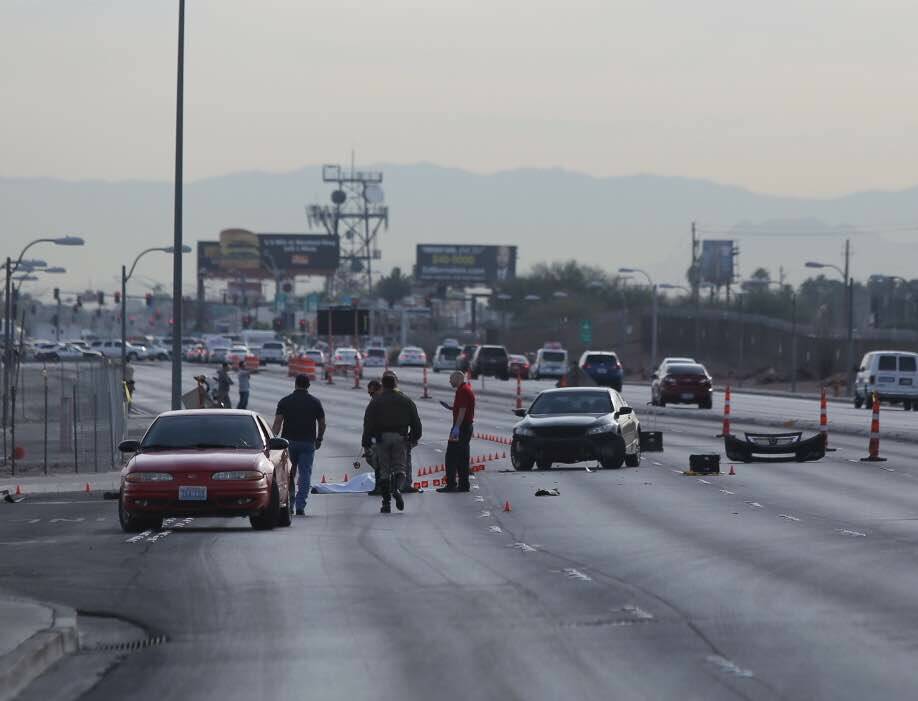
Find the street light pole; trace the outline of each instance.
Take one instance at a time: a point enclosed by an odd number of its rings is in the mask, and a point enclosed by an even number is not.
[[[179,0],[176,117],[174,216],[172,341],[171,396],[171,409],[176,410],[181,408],[181,357],[182,323],[182,251],[183,245],[182,212],[183,133],[183,92],[185,0]]]
[[[621,267],[617,272],[626,274],[633,273],[640,273],[646,278],[651,289],[652,296],[651,343],[651,373],[655,370],[656,366],[658,339],[658,298],[657,286],[647,272],[643,270],[635,268],[629,268]]]
[[[844,283],[846,300],[847,332],[846,365],[845,369],[846,387],[846,395],[850,397],[853,393],[854,362],[853,317],[854,319],[853,308],[854,301],[853,294],[853,278],[850,273],[850,238],[845,242],[844,265],[844,270],[835,265],[813,261],[807,261],[804,267],[815,268],[832,268],[840,274]]]

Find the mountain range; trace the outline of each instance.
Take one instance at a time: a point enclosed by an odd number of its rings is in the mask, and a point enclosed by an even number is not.
[[[484,175],[420,162],[412,165],[379,164],[368,167],[384,173],[383,189],[390,212],[390,229],[381,231],[379,268],[386,272],[395,264],[410,271],[417,243],[473,243],[516,244],[519,248],[519,271],[543,261],[574,259],[615,271],[621,266],[643,268],[659,282],[683,284],[691,253],[691,224],[696,221],[699,239],[737,239],[739,278],[748,277],[758,266],[768,269],[776,280],[782,267],[791,283],[807,277],[804,261],[815,259],[841,266],[844,238],[852,239],[852,271],[859,280],[876,273],[912,278],[918,234],[918,189],[861,192],[834,198],[799,198],[755,193],[742,188],[694,178],[651,175],[599,177],[558,169],[519,169]],[[85,236],[87,246],[73,249],[36,248],[33,255],[69,269],[56,283],[69,289],[116,289],[120,266],[146,247],[172,244],[172,183],[137,180],[115,181],[1,177],[0,202],[4,222],[4,254],[13,255],[31,238],[71,233]],[[328,203],[331,188],[322,182],[320,165],[283,173],[242,172],[188,182],[185,187],[184,230],[186,243],[215,238],[222,228],[240,227],[259,232],[308,232],[304,206]],[[151,254],[138,267],[138,280],[147,284],[171,279],[169,257]],[[186,257],[185,289],[194,291],[194,254]],[[34,289],[40,292],[53,283],[42,281]]]

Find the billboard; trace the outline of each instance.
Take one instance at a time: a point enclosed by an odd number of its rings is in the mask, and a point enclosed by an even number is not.
[[[446,284],[454,283],[491,285],[500,282],[514,279],[516,266],[517,246],[420,244],[417,246],[416,281]]]
[[[341,335],[354,335],[356,329],[356,335],[369,335],[369,310],[350,307],[338,307],[330,309],[320,309],[317,313],[317,332],[318,336]]]
[[[700,262],[701,282],[706,282],[718,287],[732,284],[734,280],[734,240],[703,240],[702,245],[701,258]]]
[[[219,241],[199,241],[197,245],[198,276],[206,278],[268,278],[283,277],[290,278],[300,275],[326,275],[337,271],[340,255],[340,243],[338,237],[313,234],[258,234],[242,229],[227,229],[220,232]]]

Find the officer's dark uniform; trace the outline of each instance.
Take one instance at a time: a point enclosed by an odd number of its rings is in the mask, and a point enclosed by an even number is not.
[[[415,403],[404,394],[386,386],[386,378],[384,378],[384,389],[371,400],[365,412],[362,444],[365,449],[373,448],[376,464],[379,471],[379,487],[382,494],[382,513],[389,513],[391,500],[394,496],[399,511],[405,509],[401,491],[406,472],[408,444],[417,442],[421,438],[422,427]]]

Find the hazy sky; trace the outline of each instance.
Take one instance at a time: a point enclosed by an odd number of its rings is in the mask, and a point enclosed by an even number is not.
[[[815,196],[914,185],[918,128],[918,2],[880,0],[664,1],[427,0],[187,0],[186,176],[196,178],[241,170],[288,170],[304,164],[346,160],[352,148],[361,162],[433,162],[484,172],[527,166],[559,166],[599,175],[651,173],[705,177],[766,192]],[[0,0],[0,95],[0,175],[117,179],[170,179],[172,174],[177,0]]]

